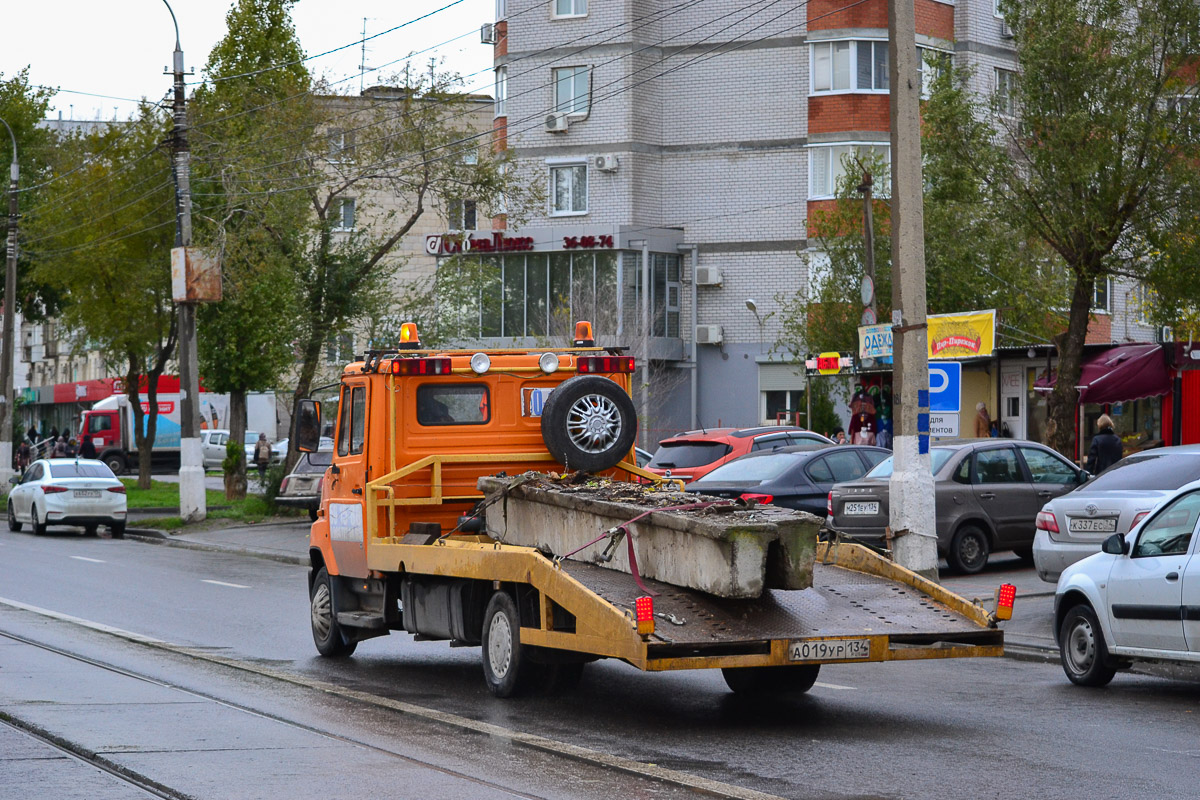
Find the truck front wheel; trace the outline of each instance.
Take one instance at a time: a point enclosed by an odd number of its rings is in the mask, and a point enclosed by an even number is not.
[[[322,567],[315,576],[310,595],[310,614],[313,639],[319,654],[329,657],[343,657],[351,655],[356,648],[357,642],[348,640],[337,621],[332,586],[332,580],[326,569]]]
[[[791,693],[803,693],[812,688],[819,674],[820,664],[778,667],[760,667],[722,668],[722,674],[729,688],[736,694],[746,696],[768,697]]]
[[[496,697],[503,698],[511,697],[525,692],[534,676],[536,666],[530,662],[528,649],[520,643],[520,625],[517,607],[511,596],[503,591],[497,591],[491,597],[485,611],[482,632],[482,662],[485,681],[490,692]]]

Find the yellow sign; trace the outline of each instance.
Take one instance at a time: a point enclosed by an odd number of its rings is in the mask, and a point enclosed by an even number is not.
[[[927,319],[928,331],[928,358],[933,359],[954,359],[989,356],[993,353],[995,337],[995,310],[988,310],[963,314],[930,315]]]
[[[819,355],[817,360],[818,372],[822,375],[831,375],[836,374],[840,371],[842,354],[839,352],[824,352]]]

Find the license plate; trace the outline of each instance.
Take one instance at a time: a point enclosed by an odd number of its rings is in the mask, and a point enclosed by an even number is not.
[[[868,659],[870,655],[870,639],[846,639],[795,641],[789,643],[789,661],[827,661],[860,660]]]
[[[99,498],[101,495],[100,490],[84,489],[73,490],[75,498]]]
[[[875,515],[879,513],[879,502],[846,502],[843,507],[843,510],[846,515]]]
[[[1110,533],[1115,532],[1117,522],[1116,518],[1083,518],[1079,519],[1071,519],[1069,525],[1070,532],[1091,532]]]
[[[523,390],[522,415],[532,417],[540,417],[546,400],[553,389],[551,388],[528,388]]]

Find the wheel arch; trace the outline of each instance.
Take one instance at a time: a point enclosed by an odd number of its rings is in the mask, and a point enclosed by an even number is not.
[[[1056,646],[1060,646],[1060,630],[1068,612],[1073,608],[1080,605],[1087,606],[1095,615],[1107,648],[1111,652],[1113,645],[1113,639],[1108,617],[1102,602],[1084,587],[1076,585],[1069,587],[1056,597],[1053,633]]]
[[[971,513],[956,520],[953,528],[953,532],[950,538],[950,543],[964,527],[972,526],[980,529],[988,539],[989,546],[995,549],[997,542],[995,529],[990,520],[984,515],[972,511]]]

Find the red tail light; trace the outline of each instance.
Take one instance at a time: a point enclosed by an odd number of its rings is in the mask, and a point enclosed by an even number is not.
[[[1133,519],[1130,527],[1131,529],[1137,525],[1144,517],[1148,515],[1149,511],[1147,510],[1137,512],[1137,513]]]
[[[49,494],[60,493],[68,491],[67,487],[52,485],[43,485],[42,488],[44,494]]]
[[[832,518],[833,515],[833,502],[832,491],[830,491],[827,496],[827,515]]]
[[[999,589],[997,596],[996,618],[1002,620],[1008,620],[1012,618],[1012,615],[1016,589],[1014,585],[1010,584],[1002,584]]]
[[[282,480],[280,487],[280,494],[286,491],[288,484],[290,480],[290,475]]]
[[[618,373],[631,373],[635,371],[635,358],[625,356],[589,356],[578,358],[576,364],[578,373],[583,374]]]
[[[761,504],[768,504],[773,502],[773,495],[768,494],[750,493],[744,493],[740,495],[740,499],[747,502],[752,501]]]
[[[1037,514],[1035,525],[1036,529],[1043,530],[1053,533],[1061,533],[1055,515],[1050,512],[1042,511]]]
[[[653,598],[649,596],[642,596],[635,599],[635,606],[637,626],[637,631],[639,635],[647,636],[653,633],[655,628]]]
[[[123,485],[118,485],[120,486],[107,487],[106,491],[118,494],[126,494],[126,487]]]
[[[447,375],[451,373],[451,358],[400,358],[392,361],[391,370],[392,374],[401,375]]]

